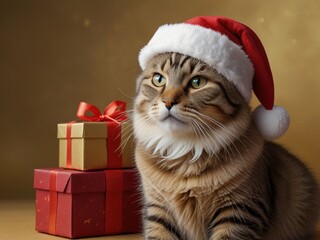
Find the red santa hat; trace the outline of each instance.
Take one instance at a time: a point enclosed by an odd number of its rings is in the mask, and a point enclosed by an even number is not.
[[[285,109],[274,105],[274,87],[272,74],[267,56],[263,46],[256,34],[248,27],[236,21],[223,17],[205,16],[201,16],[190,19],[184,23],[163,25],[159,28],[146,46],[141,49],[139,56],[139,64],[144,71],[149,60],[156,55],[160,53],[173,52],[184,54],[203,61],[215,69],[228,80],[232,82],[247,102],[250,102],[252,90],[259,100],[261,104],[253,113],[255,123],[262,136],[267,140],[273,140],[283,135],[287,130],[290,122],[288,113]]]

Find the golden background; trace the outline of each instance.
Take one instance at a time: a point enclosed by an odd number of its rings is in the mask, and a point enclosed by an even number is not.
[[[130,104],[134,95],[135,78],[139,73],[137,58],[139,51],[149,40],[159,25],[167,23],[178,23],[199,15],[222,15],[233,18],[250,26],[260,37],[267,51],[275,79],[276,103],[286,107],[291,116],[291,125],[287,134],[278,141],[287,147],[305,162],[320,179],[320,139],[319,134],[320,106],[320,0],[293,0],[289,1],[279,0],[262,1],[252,0],[245,1],[229,0],[194,1],[152,0],[99,0],[72,0],[66,1],[38,0],[20,1],[0,1],[0,102],[1,106],[0,131],[0,199],[21,198],[34,198],[33,183],[33,169],[58,166],[58,142],[56,138],[56,123],[66,122],[76,119],[76,111],[80,101],[85,101],[97,105],[101,110],[114,99],[126,100]],[[254,100],[252,105],[258,104]]]

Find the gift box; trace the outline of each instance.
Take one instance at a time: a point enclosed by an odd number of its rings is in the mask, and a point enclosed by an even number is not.
[[[126,120],[124,113],[125,107],[125,103],[119,101],[115,101],[106,108],[103,114],[94,106],[84,102],[80,103],[77,114],[78,118],[86,122],[71,122],[62,124],[58,124],[57,135],[59,142],[59,167],[64,168],[80,170],[114,169],[125,168],[130,168],[134,167],[132,136],[130,133],[131,127]],[[87,116],[88,112],[93,113],[91,116]]]
[[[141,224],[140,196],[137,187],[137,177],[135,169],[107,170],[85,172],[65,169],[34,169],[34,187],[36,190],[36,230],[40,232],[71,238],[76,238],[96,236],[118,234],[136,233],[141,231]]]

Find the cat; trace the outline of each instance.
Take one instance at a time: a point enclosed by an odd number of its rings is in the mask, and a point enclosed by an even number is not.
[[[280,145],[263,139],[257,130],[253,121],[250,107],[233,83],[227,80],[213,68],[201,60],[177,53],[159,53],[149,61],[145,69],[137,79],[136,94],[133,105],[133,127],[136,144],[135,151],[136,164],[141,177],[141,183],[143,194],[143,215],[144,239],[151,240],[249,240],[257,239],[272,240],[305,240],[312,239],[319,212],[318,202],[319,190],[317,182],[304,164]]]

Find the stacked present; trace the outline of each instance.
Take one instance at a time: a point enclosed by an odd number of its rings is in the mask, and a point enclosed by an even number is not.
[[[126,140],[124,131],[128,128],[125,113],[125,102],[116,101],[109,104],[102,115],[97,107],[83,102],[79,105],[77,116],[84,122],[72,122],[64,124],[58,124],[59,154],[59,168],[49,169],[35,169],[34,176],[34,187],[36,191],[36,231],[72,238],[86,237],[104,235],[134,233],[141,232],[141,220],[140,197],[138,189],[138,178],[132,154],[132,142]]]

